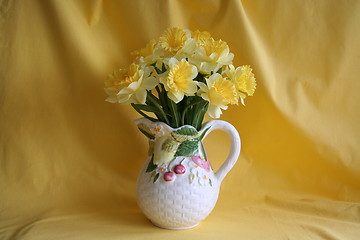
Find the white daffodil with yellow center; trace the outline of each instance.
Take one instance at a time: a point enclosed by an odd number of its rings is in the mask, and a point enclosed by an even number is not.
[[[163,50],[159,48],[159,47],[156,40],[151,40],[145,47],[140,49],[133,52],[132,53],[138,61],[140,66],[145,67],[150,67],[153,73],[155,71],[151,65],[155,63],[157,67],[161,69],[163,58],[162,60]]]
[[[225,72],[226,74],[235,85],[237,91],[243,105],[245,105],[244,103],[244,99],[248,96],[253,96],[254,93],[256,89],[256,80],[254,75],[252,72],[252,68],[248,65],[246,65],[236,68],[232,65],[229,65],[229,67]]]
[[[206,84],[201,82],[197,83],[200,88],[198,94],[205,100],[209,102],[208,113],[210,117],[215,118],[219,118],[222,113],[222,110],[226,110],[228,104],[238,104],[238,98],[235,86],[231,81],[222,77],[220,74],[216,73],[206,79]]]
[[[113,103],[117,102],[122,103],[136,103],[145,104],[147,92],[146,91],[154,88],[158,83],[157,79],[153,77],[144,77],[149,75],[149,70],[146,68],[141,70],[138,65],[133,63],[126,69],[121,69],[117,70],[110,74],[105,82],[105,91],[109,96],[106,100]]]
[[[219,70],[223,65],[227,65],[231,64],[234,56],[234,54],[230,52],[229,48],[226,42],[221,40],[215,40],[212,38],[205,38],[202,43],[200,47],[196,49],[194,56],[191,60],[191,63],[195,64],[198,68],[200,73],[206,73],[215,72]]]
[[[168,28],[166,31],[165,29],[164,33],[160,36],[159,41],[159,45],[168,52],[172,54],[176,54],[178,51],[184,47],[186,42],[189,38],[189,34],[187,34],[187,32],[182,29],[175,27],[172,28]]]
[[[205,45],[207,40],[211,38],[211,34],[209,32],[205,31],[202,32],[198,30],[192,32],[192,36],[197,42],[200,46],[204,46]]]
[[[155,52],[159,52],[165,59],[168,58],[174,57],[179,60],[192,56],[194,52],[197,47],[197,43],[195,39],[191,38],[191,34],[190,30],[186,29],[182,29],[175,27],[165,30],[159,39],[158,46],[158,51],[155,50]],[[163,52],[160,51],[163,50]]]
[[[178,61],[174,58],[169,59],[169,65],[170,69],[166,77],[160,77],[160,81],[164,86],[166,91],[169,98],[176,103],[180,102],[185,96],[194,96],[197,90],[197,84],[193,80],[198,74],[196,67],[188,63],[185,59]]]
[[[135,56],[137,58],[143,57],[147,57],[153,54],[154,52],[155,47],[156,43],[156,40],[152,39],[145,47],[138,50],[132,52],[131,54]]]

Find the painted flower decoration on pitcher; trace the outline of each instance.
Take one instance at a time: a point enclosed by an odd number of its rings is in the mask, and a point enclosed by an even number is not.
[[[190,177],[192,182],[193,181],[196,179],[197,179],[200,185],[208,185],[212,186],[212,182],[210,177],[210,173],[211,167],[209,161],[207,161],[204,159],[202,159],[199,155],[195,155],[191,157],[192,164],[191,162],[191,166],[192,165]]]
[[[196,178],[201,185],[208,184],[212,185],[209,175],[211,167],[209,162],[207,161],[205,152],[204,152],[201,140],[202,140],[209,128],[206,129],[200,133],[196,129],[191,126],[185,126],[174,131],[169,131],[162,126],[158,126],[154,123],[155,126],[149,127],[145,124],[138,124],[138,128],[143,134],[149,138],[151,148],[149,152],[151,158],[146,171],[154,183],[162,178],[166,182],[172,182],[176,180],[177,176],[181,176],[188,172],[189,180],[191,184]],[[204,159],[199,155],[205,156]]]
[[[200,156],[196,155],[191,157],[191,160],[200,167],[204,169],[205,171],[210,172],[210,163],[207,161],[202,159]]]

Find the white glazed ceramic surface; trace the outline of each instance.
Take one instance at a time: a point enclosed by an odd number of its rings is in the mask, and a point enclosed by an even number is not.
[[[231,140],[230,153],[224,163],[216,173],[214,173],[208,160],[206,162],[206,154],[201,149],[201,141],[199,141],[199,149],[189,156],[179,156],[175,155],[169,163],[163,163],[153,164],[154,159],[152,148],[149,152],[149,155],[138,177],[137,186],[137,197],[138,205],[146,216],[151,220],[153,224],[159,227],[169,229],[185,229],[195,227],[201,221],[208,216],[214,207],[218,198],[221,182],[236,162],[240,153],[241,144],[239,135],[234,127],[230,124],[224,121],[218,120],[212,120],[203,125],[202,129],[198,132],[200,136],[204,132],[203,138],[212,131],[218,129],[223,130],[229,134]],[[135,121],[138,126],[145,126],[146,130],[154,135],[155,139],[149,139],[150,146],[153,146],[160,137],[165,136],[169,136],[177,130],[183,128],[173,129],[165,124],[160,122],[154,122],[143,118]]]

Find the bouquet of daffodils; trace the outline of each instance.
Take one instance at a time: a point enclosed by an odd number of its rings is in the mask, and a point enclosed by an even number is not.
[[[238,104],[239,99],[244,106],[244,99],[254,94],[256,83],[254,75],[250,66],[246,65],[235,68],[232,64],[234,56],[230,51],[226,41],[216,40],[207,32],[195,31],[175,27],[165,30],[158,40],[152,40],[143,48],[133,52],[135,59],[128,68],[115,70],[105,81],[105,90],[108,95],[107,102],[130,103],[135,110],[144,117],[153,121],[162,121],[174,128],[186,125],[191,125],[199,130],[206,112],[213,118],[219,118],[223,110],[227,109],[228,105]]]

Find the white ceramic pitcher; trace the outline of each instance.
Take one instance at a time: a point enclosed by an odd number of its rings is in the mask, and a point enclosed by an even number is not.
[[[241,147],[241,143],[239,135],[236,129],[230,124],[224,121],[218,120],[213,120],[205,123],[200,131],[196,131],[192,126],[186,125],[176,129],[171,128],[167,124],[160,122],[153,122],[144,118],[135,121],[140,131],[149,138],[149,155],[138,177],[137,184],[137,201],[139,206],[148,219],[149,218],[153,224],[159,227],[169,229],[185,229],[195,227],[204,219],[208,216],[214,207],[218,198],[221,182],[236,162],[239,156]],[[231,142],[230,153],[225,161],[218,171],[214,173],[203,147],[202,140],[212,131],[217,129],[222,130],[229,135]],[[222,144],[218,144],[220,148],[224,147]]]

